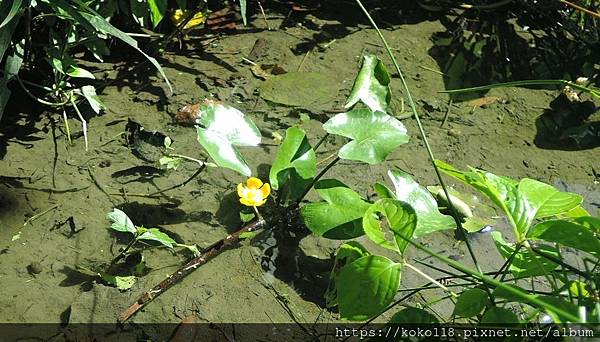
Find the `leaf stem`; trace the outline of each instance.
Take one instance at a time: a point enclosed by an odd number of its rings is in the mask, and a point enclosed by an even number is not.
[[[449,207],[457,226],[457,232],[460,238],[465,242],[470,255],[479,273],[483,273],[469,241],[465,235],[465,231],[460,220],[455,207],[453,203],[443,180],[440,172],[435,162],[435,158],[428,142],[427,136],[423,127],[413,99],[410,91],[400,67],[390,47],[382,33],[360,0],[356,0],[356,2],[370,22],[377,33],[391,59],[394,66],[399,76],[409,104],[409,106],[414,116],[416,122],[425,147],[436,174],[438,180],[448,201]],[[488,294],[492,303],[494,303],[494,299],[492,293],[486,285],[486,291]]]
[[[302,201],[307,194],[317,181],[332,167],[340,160],[340,157],[338,156],[329,163],[312,181],[307,187],[303,193],[299,198],[298,203]]]

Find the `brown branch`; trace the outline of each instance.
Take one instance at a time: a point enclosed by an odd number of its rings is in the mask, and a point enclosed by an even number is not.
[[[564,0],[558,0],[562,3],[575,9],[585,13],[589,15],[591,15],[597,18],[600,18],[600,13],[588,9],[568,1]]]
[[[118,321],[122,323],[126,321],[143,307],[171,287],[180,281],[199,267],[203,265],[222,252],[236,245],[240,240],[240,235],[244,233],[253,232],[263,228],[266,224],[265,220],[260,219],[243,227],[234,233],[229,235],[206,249],[201,255],[191,260],[180,268],[174,273],[152,288],[141,295],[135,303],[134,303],[118,317]]]

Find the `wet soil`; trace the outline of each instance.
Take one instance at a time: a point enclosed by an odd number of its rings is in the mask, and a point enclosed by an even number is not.
[[[136,157],[124,143],[121,135],[129,118],[152,130],[158,130],[171,137],[178,153],[202,157],[193,127],[175,124],[173,118],[179,108],[213,96],[234,106],[249,115],[265,135],[260,148],[242,150],[254,173],[265,180],[279,143],[269,133],[284,134],[286,128],[299,123],[306,130],[313,145],[325,134],[320,125],[342,107],[364,54],[378,55],[391,71],[391,63],[376,36],[362,21],[349,23],[308,14],[293,20],[274,14],[267,17],[270,28],[260,16],[247,29],[199,42],[187,41],[181,51],[166,52],[160,61],[173,85],[173,96],[153,71],[140,67],[127,74],[126,68],[139,62],[92,64],[98,75],[111,82],[99,95],[109,111],[89,120],[89,151],[85,151],[79,121],[68,119],[75,139],[69,146],[59,114],[43,113],[33,119],[15,102],[2,120],[3,156],[0,165],[0,244],[1,322],[115,322],[118,314],[185,261],[186,256],[158,248],[143,251],[150,272],[139,279],[132,289],[124,292],[94,281],[75,270],[78,264],[89,268],[106,263],[124,246],[124,238],[111,232],[105,215],[115,207],[122,208],[137,225],[161,228],[180,241],[207,247],[241,225],[235,187],[244,177],[224,169],[208,169],[187,185],[152,199],[136,195],[150,193],[185,181],[197,168],[187,163],[176,172],[152,177],[114,177],[118,172],[140,166],[157,166]],[[484,95],[503,99],[477,108],[462,101],[448,106],[448,96],[437,92],[445,88],[444,75],[430,54],[432,33],[445,30],[438,20],[426,20],[414,23],[388,26],[383,33],[396,53],[417,103],[435,156],[463,169],[468,165],[515,178],[531,177],[586,196],[585,208],[596,214],[600,201],[599,171],[600,149],[567,150],[537,147],[536,119],[558,94],[556,90],[515,88],[495,89]],[[133,322],[177,322],[191,314],[210,322],[292,322],[337,321],[337,313],[324,309],[323,293],[326,289],[330,258],[338,243],[304,234],[301,227],[290,227],[294,234],[267,235],[226,252],[191,274],[132,318]],[[367,198],[375,196],[371,186],[376,181],[387,182],[386,171],[395,167],[411,173],[423,186],[437,183],[413,118],[403,119],[412,137],[409,143],[398,148],[383,165],[370,166],[343,160],[332,169],[327,177],[340,179]],[[336,81],[338,91],[330,102],[291,107],[263,101],[256,92],[264,81],[254,76],[245,58],[260,64],[276,64],[285,70],[318,73]],[[456,244],[452,232],[433,234],[422,241],[433,249],[471,265],[464,244]],[[501,262],[488,234],[476,233],[471,237],[479,260],[486,271],[495,270]],[[326,158],[345,142],[341,137],[330,137],[317,153],[319,161]],[[399,79],[393,75],[394,115],[403,116]],[[402,276],[402,289],[428,282],[407,269]],[[435,291],[407,299],[402,305],[420,304],[442,295]],[[510,241],[512,235],[500,218],[495,227]],[[433,308],[447,318],[448,306],[437,304]],[[273,247],[282,236],[293,241]],[[447,111],[448,123],[440,127]],[[416,252],[408,257],[421,258]],[[315,193],[308,200],[317,200]]]

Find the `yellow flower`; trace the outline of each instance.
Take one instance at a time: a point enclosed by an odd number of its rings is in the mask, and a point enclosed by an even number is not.
[[[247,180],[246,185],[239,183],[237,187],[237,192],[240,198],[240,202],[245,205],[250,207],[261,206],[265,203],[270,193],[270,185],[267,183],[263,183],[259,178],[252,177]]]
[[[206,16],[204,12],[200,12],[195,14],[191,20],[184,26],[183,30],[188,30],[199,26],[206,21]],[[174,25],[178,26],[185,18],[187,14],[187,11],[185,12],[180,9],[176,9],[171,15],[171,20]]]

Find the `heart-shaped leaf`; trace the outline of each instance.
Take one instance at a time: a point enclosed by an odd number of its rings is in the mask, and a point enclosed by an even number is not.
[[[352,139],[352,141],[343,146],[337,155],[342,159],[355,160],[371,164],[383,162],[388,155],[397,147],[408,142],[409,138],[406,129],[402,123],[384,112],[378,111],[374,112],[366,108],[355,109],[346,113],[341,113],[328,120],[322,127],[329,133],[340,135]]]
[[[305,225],[315,234],[323,236],[332,239],[350,239],[363,235],[362,220],[363,215],[370,205],[369,203],[365,201],[355,192],[342,183],[336,180],[329,179],[318,181],[315,185],[315,190],[326,202],[310,203],[301,208],[301,214]]]
[[[336,281],[339,310],[342,318],[352,320],[365,320],[374,316],[382,312],[392,301],[398,289],[401,272],[401,264],[395,262],[383,256],[373,255],[368,255],[360,258],[345,266],[341,269]]]
[[[455,306],[453,311],[453,315],[459,317],[467,318],[472,317],[478,314],[485,308],[489,301],[488,295],[484,290],[477,288],[473,288],[463,292],[458,298]]]
[[[198,120],[197,133],[199,142],[207,151],[211,157],[219,166],[228,168],[247,176],[251,176],[251,170],[244,159],[236,148],[236,146],[257,146],[261,140],[261,136],[259,131],[255,124],[240,111],[230,106],[212,101],[205,101],[200,108],[200,116]]]
[[[381,246],[389,249],[397,251],[402,255],[407,247],[408,241],[402,237],[412,238],[417,225],[417,216],[413,208],[409,204],[393,199],[385,198],[377,201],[368,208],[363,217],[363,228],[366,234],[372,241]],[[384,215],[387,221],[387,225],[393,236],[395,243],[390,241],[390,239],[386,237],[386,233],[383,229],[379,218],[379,214]]]
[[[137,230],[135,226],[129,217],[122,211],[116,208],[111,212],[107,215],[107,219],[112,222],[111,227],[112,229],[123,232],[127,232],[135,234]]]
[[[600,240],[596,237],[594,233],[584,226],[576,223],[564,220],[547,220],[536,225],[531,229],[528,237],[532,239],[541,239],[550,242],[554,242],[566,246],[578,249],[589,253],[598,258],[600,258]]]
[[[269,176],[272,188],[276,190],[287,186],[287,191],[284,196],[293,201],[296,200],[304,193],[305,189],[309,186],[316,174],[316,159],[315,154],[307,139],[304,131],[297,127],[290,127],[286,132],[285,138],[279,149],[277,156],[271,168]]]
[[[416,229],[413,237],[417,238],[436,231],[451,229],[457,227],[454,220],[451,216],[440,214],[436,201],[429,191],[415,182],[411,176],[406,173],[399,170],[389,170],[388,174],[395,188],[395,198],[406,203],[410,204],[417,214],[418,219]]]
[[[339,274],[339,271],[346,265],[364,256],[370,255],[369,251],[357,241],[347,241],[338,248],[335,258],[334,267],[330,275],[330,283],[325,294],[325,299],[328,307],[333,307],[337,305],[337,296],[336,279]]]
[[[355,105],[358,101],[362,101],[366,105],[373,111],[387,112],[386,111],[391,99],[391,93],[389,85],[390,81],[390,77],[385,66],[379,58],[373,55],[364,55],[361,68],[354,82],[353,87],[346,104],[344,108],[349,108]]]

